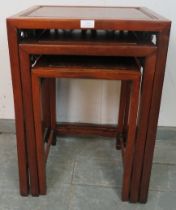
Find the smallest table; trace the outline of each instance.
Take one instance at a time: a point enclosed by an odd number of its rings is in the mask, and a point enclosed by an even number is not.
[[[141,77],[140,68],[134,58],[105,57],[75,56],[42,56],[39,60],[35,67],[32,68],[32,88],[34,115],[36,138],[37,158],[39,181],[40,194],[46,194],[46,176],[45,165],[48,155],[50,147],[53,141],[54,134],[57,129],[56,125],[51,125],[44,130],[42,124],[44,113],[43,115],[41,103],[46,105],[47,101],[53,101],[49,104],[53,104],[54,98],[53,100],[54,95],[52,92],[52,83],[48,84],[49,95],[48,93],[49,98],[45,97],[45,101],[42,103],[42,86],[47,80],[55,78],[68,78],[95,79],[118,80],[122,81],[118,126],[117,127],[115,135],[120,137],[120,141],[121,145],[124,168],[122,190],[122,200],[126,201],[129,200],[132,167],[133,163],[135,147],[135,140],[137,116],[139,91],[140,89],[140,81]],[[49,131],[46,148],[44,148],[44,144],[45,136],[43,130]],[[82,135],[91,135],[92,133],[83,132],[85,127],[83,127]],[[50,110],[55,109],[55,105],[46,111],[50,112]],[[51,116],[52,119],[55,119],[55,116]],[[45,95],[47,91],[43,91]],[[52,111],[52,113],[56,113],[56,111]],[[67,132],[69,136],[69,129]]]

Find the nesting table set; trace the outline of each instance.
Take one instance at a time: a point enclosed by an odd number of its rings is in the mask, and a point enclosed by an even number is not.
[[[115,137],[117,149],[122,149],[124,168],[122,188],[122,200],[126,201],[146,203],[147,199],[157,127],[168,45],[171,22],[146,8],[132,7],[112,7],[36,6],[7,19],[7,27],[15,107],[19,175],[20,191],[21,195],[26,196],[30,193],[34,196],[46,194],[46,175],[45,168],[50,146],[56,144],[56,135],[91,135]],[[104,79],[121,81],[121,89],[118,125],[101,125],[81,123],[56,123],[56,78]]]

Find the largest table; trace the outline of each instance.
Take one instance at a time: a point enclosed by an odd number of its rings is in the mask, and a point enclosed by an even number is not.
[[[33,195],[39,195],[38,180],[38,174],[36,160],[35,136],[31,89],[30,68],[30,58],[24,61],[25,56],[27,56],[26,50],[31,54],[51,54],[100,55],[107,56],[111,55],[116,56],[131,56],[140,57],[143,62],[144,70],[142,81],[142,89],[139,112],[138,126],[136,140],[136,147],[131,181],[130,202],[146,202],[147,198],[156,134],[164,76],[170,29],[171,22],[157,14],[146,8],[132,7],[85,7],[43,6],[37,6],[29,9],[7,19],[8,38],[10,55],[12,77],[15,107],[17,144],[18,151],[20,190],[21,195],[28,195],[29,191]],[[50,29],[62,29],[66,30],[81,29],[101,30],[131,32],[136,35],[136,41],[124,40],[121,42],[109,42],[98,40],[80,40],[80,42],[60,42],[48,40],[39,43],[41,31]]]

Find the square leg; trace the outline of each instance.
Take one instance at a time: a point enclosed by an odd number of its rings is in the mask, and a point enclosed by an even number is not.
[[[123,153],[124,172],[123,173],[122,194],[122,199],[123,201],[127,201],[129,200],[130,192],[131,176],[132,172],[134,155],[135,149],[135,140],[136,134],[137,120],[138,106],[138,102],[140,86],[140,80],[133,80],[135,81],[131,81],[130,96],[130,98],[129,105],[127,103],[127,107],[129,106],[129,108],[130,109],[126,110],[127,119],[124,120],[124,122],[125,130],[127,126],[127,136],[124,143],[125,144],[123,148],[126,151],[122,151]]]
[[[123,135],[126,135],[128,126],[128,116],[129,112],[130,96],[130,82],[128,81],[121,81],[120,101],[119,108],[118,124],[118,128],[116,140],[116,149],[121,149],[121,140],[120,140]]]
[[[42,104],[42,100],[41,81],[36,77],[32,74],[32,89],[33,95],[32,93],[33,98],[33,102],[34,118],[35,129],[36,137],[36,142],[37,160],[38,173],[39,181],[39,191],[41,195],[45,195],[46,193],[46,166],[45,161],[46,163],[45,157],[44,138],[43,134],[42,117],[42,109],[41,111]]]

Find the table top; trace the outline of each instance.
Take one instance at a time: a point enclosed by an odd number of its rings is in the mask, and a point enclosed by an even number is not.
[[[64,68],[73,69],[71,68],[82,69],[83,72],[85,68],[86,69],[104,69],[109,70],[107,69],[114,70],[123,70],[134,71],[135,75],[135,71],[140,72],[140,70],[139,66],[134,58],[130,57],[114,57],[109,56],[105,57],[99,56],[68,56],[47,55],[43,55],[34,63],[36,64],[32,66],[34,70],[35,69],[42,67],[43,68]]]
[[[152,15],[145,13],[141,10],[138,8],[122,8],[124,7],[119,8],[113,7],[115,8],[109,7],[110,8],[102,7],[67,7],[61,6],[63,7],[53,6],[42,6],[26,14],[22,14],[22,16],[31,17],[40,17],[68,19],[126,19],[130,19],[147,20],[154,19],[158,18]]]
[[[144,31],[146,27],[158,30],[163,24],[171,22],[165,18],[146,8],[142,7],[109,7],[87,6],[35,6],[13,16],[7,19],[15,21],[17,26],[21,27],[28,28],[32,27],[37,28],[36,24],[38,23],[38,28],[46,27],[54,25],[55,23],[59,23],[63,28],[71,28],[69,29],[78,28],[94,28],[96,29],[100,28],[105,29],[103,28],[115,29],[119,27],[119,29],[127,29],[131,27],[135,24],[138,24],[136,28],[137,30],[144,29]],[[79,22],[81,21],[89,21],[87,22]],[[132,26],[129,24],[133,24]]]
[[[38,6],[31,8],[28,10],[20,13],[16,16],[28,18],[48,18],[69,19],[99,19],[105,20],[103,19],[109,20],[107,19],[120,20],[147,20],[145,21],[151,20],[166,19],[146,8],[142,7],[106,7],[80,6]]]

